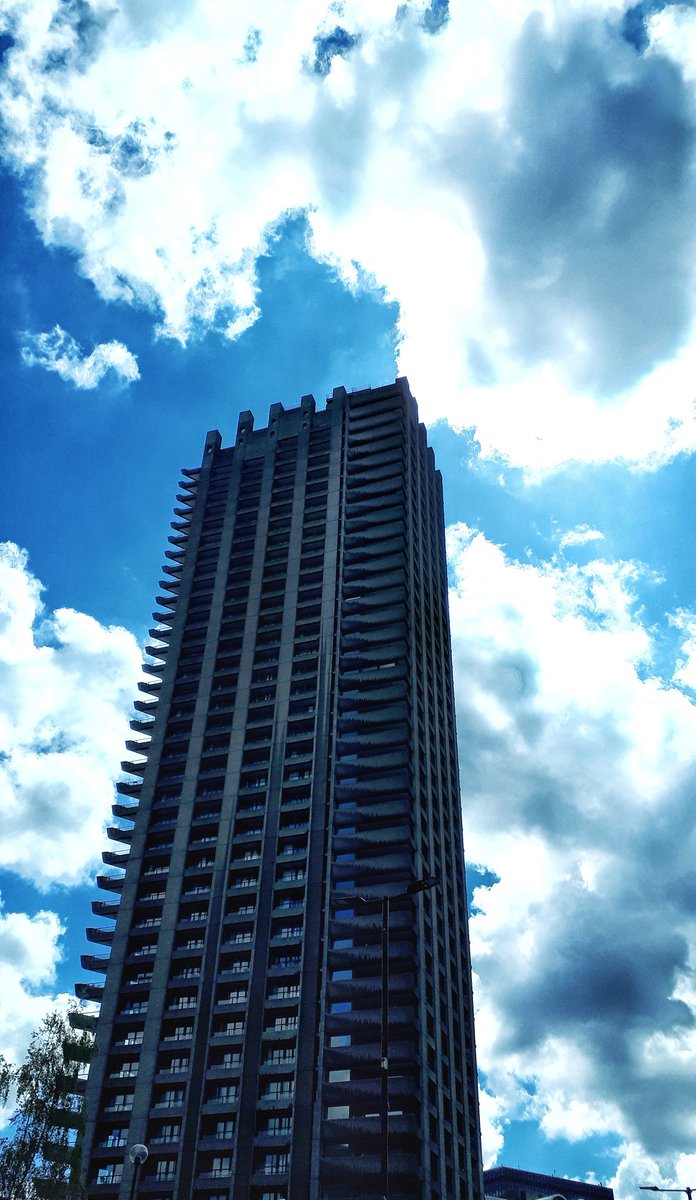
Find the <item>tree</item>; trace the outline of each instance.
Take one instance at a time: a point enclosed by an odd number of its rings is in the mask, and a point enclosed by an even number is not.
[[[80,1193],[76,1180],[82,1117],[77,1082],[81,1064],[89,1059],[92,1039],[88,1032],[74,1031],[66,1014],[51,1011],[31,1037],[25,1062],[17,1068],[0,1055],[0,1100],[4,1105],[13,1092],[16,1106],[10,1124],[12,1135],[0,1139],[0,1200],[30,1200],[46,1196],[77,1197]]]

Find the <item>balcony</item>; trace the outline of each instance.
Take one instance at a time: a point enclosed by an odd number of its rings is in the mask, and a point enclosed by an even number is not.
[[[97,1014],[85,1012],[78,1010],[69,1012],[68,1017],[69,1024],[72,1029],[91,1033],[95,1032],[96,1028]]]
[[[381,852],[386,852],[400,848],[407,849],[411,847],[412,841],[410,828],[407,824],[394,825],[373,829],[367,828],[362,832],[354,832],[341,835],[340,830],[334,835],[333,848],[336,853],[351,852],[359,852],[361,848],[368,849],[372,848]],[[361,857],[360,862],[364,861]]]
[[[352,828],[357,827],[362,832],[361,827],[366,826],[378,821],[382,823],[411,817],[411,804],[408,797],[405,793],[401,798],[387,798],[380,804],[371,803],[372,797],[367,797],[364,803],[359,803],[360,797],[354,797],[356,802],[349,807],[337,809],[334,814],[334,825],[339,835],[342,828],[347,827]]]
[[[114,928],[92,927],[86,928],[86,937],[88,941],[99,944],[108,945],[112,945],[114,934]]]
[[[370,710],[378,708],[383,711],[384,705],[404,700],[407,694],[406,681],[407,669],[404,661],[390,668],[365,669],[353,676],[339,678],[339,714],[355,714],[361,721]]]
[[[330,953],[331,969],[368,968],[377,973],[381,960],[381,944],[377,941],[369,944],[356,944],[349,948],[333,949]],[[415,955],[414,946],[409,942],[402,942],[391,939],[389,947],[389,957],[390,969],[399,969],[394,964],[398,964],[402,969],[411,963]]]
[[[368,708],[338,718],[338,730],[339,738],[344,738],[351,733],[361,735],[360,739],[351,739],[359,744],[363,744],[364,737],[370,745],[372,739],[379,737],[381,727],[390,728],[398,724],[406,724],[409,715],[407,705],[403,702],[387,705],[381,705],[375,710]]]
[[[369,798],[373,799],[382,794],[396,798],[407,794],[411,782],[409,769],[403,770],[395,770],[383,775],[358,777],[350,783],[346,781],[336,784],[335,793],[337,801],[359,801],[363,798]]]
[[[132,828],[123,829],[117,826],[111,826],[107,828],[107,838],[112,841],[130,845],[132,840],[133,832]]]
[[[151,720],[145,720],[138,718],[132,718],[129,722],[129,728],[135,732],[148,733],[152,731],[155,722]]]
[[[107,866],[124,868],[128,865],[129,851],[118,851],[108,850],[102,852],[102,861]]]
[[[137,683],[138,690],[146,694],[157,696],[161,690],[162,684],[161,680],[146,681],[142,680]]]
[[[90,983],[84,982],[79,982],[75,984],[75,994],[78,999],[86,1001],[102,1002],[104,988],[103,984]]]
[[[354,1043],[350,1045],[327,1048],[325,1054],[325,1064],[331,1069],[354,1068],[378,1075],[381,1051],[377,1036],[379,1031],[375,1031],[375,1041],[371,1043]],[[407,1069],[417,1070],[418,1057],[415,1044],[410,1041],[392,1041],[389,1047],[389,1063],[396,1076],[402,1076]]]
[[[329,1157],[324,1155],[321,1160],[321,1176],[327,1184],[340,1179],[345,1181],[370,1178],[377,1182],[380,1176],[380,1158],[378,1154],[371,1155],[358,1152],[355,1156]],[[414,1154],[391,1151],[389,1157],[389,1167],[390,1177],[396,1180],[400,1179],[414,1189],[415,1181],[422,1178],[420,1159]]]
[[[328,1013],[325,1018],[326,1033],[330,1035],[347,1033],[354,1034],[371,1032],[377,1039],[381,1025],[381,1008],[370,1009],[357,1009],[341,1013]],[[408,1034],[417,1028],[417,1012],[412,1006],[390,1004],[389,1013],[389,1022],[390,1040],[397,1031],[403,1034]]]
[[[132,796],[139,797],[141,792],[142,782],[121,781],[116,782],[116,791],[121,795],[132,797]]]
[[[328,1083],[325,1087],[325,1098],[328,1105],[369,1104],[372,1111],[378,1109],[380,1098],[380,1078],[357,1079],[338,1083]],[[420,1092],[415,1075],[411,1076],[402,1075],[389,1078],[389,1095],[391,1105],[399,1101],[413,1108],[420,1103]]]
[[[342,639],[340,658],[340,670],[342,674],[350,672],[372,672],[376,669],[382,671],[406,661],[408,650],[405,640],[380,641],[377,645],[360,639],[355,639],[355,646],[352,639],[346,644],[347,639]],[[378,680],[382,677],[377,675]]]
[[[330,1002],[346,1000],[353,1002],[362,998],[368,999],[378,1006],[381,998],[381,984],[380,963],[376,962],[374,975],[344,979],[330,980],[327,985],[327,995]],[[390,1003],[396,1001],[397,995],[400,1000],[411,1000],[416,995],[416,984],[415,975],[409,972],[390,972],[389,981]]]
[[[96,878],[97,887],[103,890],[114,892],[122,892],[124,883],[124,876],[121,875],[117,876],[98,874]]]
[[[401,768],[405,768],[409,765],[410,757],[407,747],[398,745],[391,748],[386,746],[381,753],[365,754],[360,754],[355,757],[339,759],[334,768],[337,780],[347,780],[357,775],[363,780],[379,774]]]

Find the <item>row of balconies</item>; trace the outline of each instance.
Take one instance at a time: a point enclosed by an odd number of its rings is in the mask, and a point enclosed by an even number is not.
[[[402,770],[392,770],[382,775],[372,775],[362,770],[360,777],[351,782],[337,782],[335,788],[335,799],[339,802],[355,800],[358,804],[362,800],[383,796],[398,796],[408,795],[411,784],[411,770],[406,768]]]
[[[361,416],[359,408],[349,410],[348,434],[349,442],[353,447],[359,448],[363,443],[373,448],[375,443],[393,432],[403,437],[407,429],[405,412],[402,399],[395,397],[373,409],[370,405],[370,417]]]
[[[398,453],[385,454],[383,461],[370,463],[358,461],[354,458],[349,464],[347,477],[348,493],[347,514],[350,514],[357,504],[363,504],[387,492],[396,503],[404,497],[406,474],[403,463]]]
[[[406,444],[406,437],[405,432],[402,428],[395,432],[383,437],[381,429],[379,438],[361,444],[349,439],[347,455],[349,466],[349,479],[356,467],[369,467],[378,470],[386,463],[394,462],[403,463],[404,451]]]
[[[405,561],[406,543],[405,533],[401,532],[377,542],[369,541],[365,537],[347,539],[344,545],[344,578],[351,579],[354,575],[354,568],[362,566],[372,571],[375,561],[379,565],[388,563],[393,556],[396,563]]]

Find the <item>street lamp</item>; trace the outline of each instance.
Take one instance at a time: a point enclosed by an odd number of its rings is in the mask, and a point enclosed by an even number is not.
[[[439,880],[433,876],[427,876],[411,882],[402,892],[381,896],[381,1010],[380,1033],[380,1082],[381,1086],[380,1119],[380,1171],[382,1200],[388,1200],[389,1190],[388,1142],[389,1087],[389,1032],[388,1027],[389,1005],[389,937],[391,906],[393,901],[411,897],[437,886]],[[344,893],[340,899],[356,901],[363,904],[376,903],[378,898],[356,894]]]
[[[136,1143],[129,1150],[128,1156],[132,1164],[134,1164],[130,1195],[130,1200],[134,1200],[138,1180],[141,1169],[148,1157],[148,1149],[145,1145]]]
[[[696,1189],[692,1189],[691,1187],[675,1188],[665,1188],[655,1185],[639,1185],[639,1190],[648,1190],[654,1192],[677,1193],[684,1194],[687,1196],[687,1200],[692,1200],[693,1193]]]

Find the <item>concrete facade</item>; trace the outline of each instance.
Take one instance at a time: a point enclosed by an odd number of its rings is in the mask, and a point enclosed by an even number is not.
[[[110,838],[127,848],[105,853],[104,898],[93,909],[106,923],[87,931],[92,942],[109,944],[109,958],[86,955],[84,966],[105,973],[105,984],[79,985],[79,994],[102,1003],[86,1095],[85,1182],[89,1199],[129,1197],[133,1179],[127,1149],[136,1142],[149,1146],[137,1193],[153,1200],[372,1200],[380,1194],[380,896],[393,895],[389,960],[389,1167],[391,1200],[481,1200],[483,1191],[448,612],[441,481],[405,379],[392,386],[348,394],[340,387],[320,412],[310,396],[290,411],[273,404],[266,429],[254,430],[251,413],[241,414],[235,446],[223,449],[219,433],[208,434],[201,467],[184,472],[150,651],[158,662],[132,725],[135,735]],[[435,875],[439,886],[420,895],[402,895],[410,882]]]

